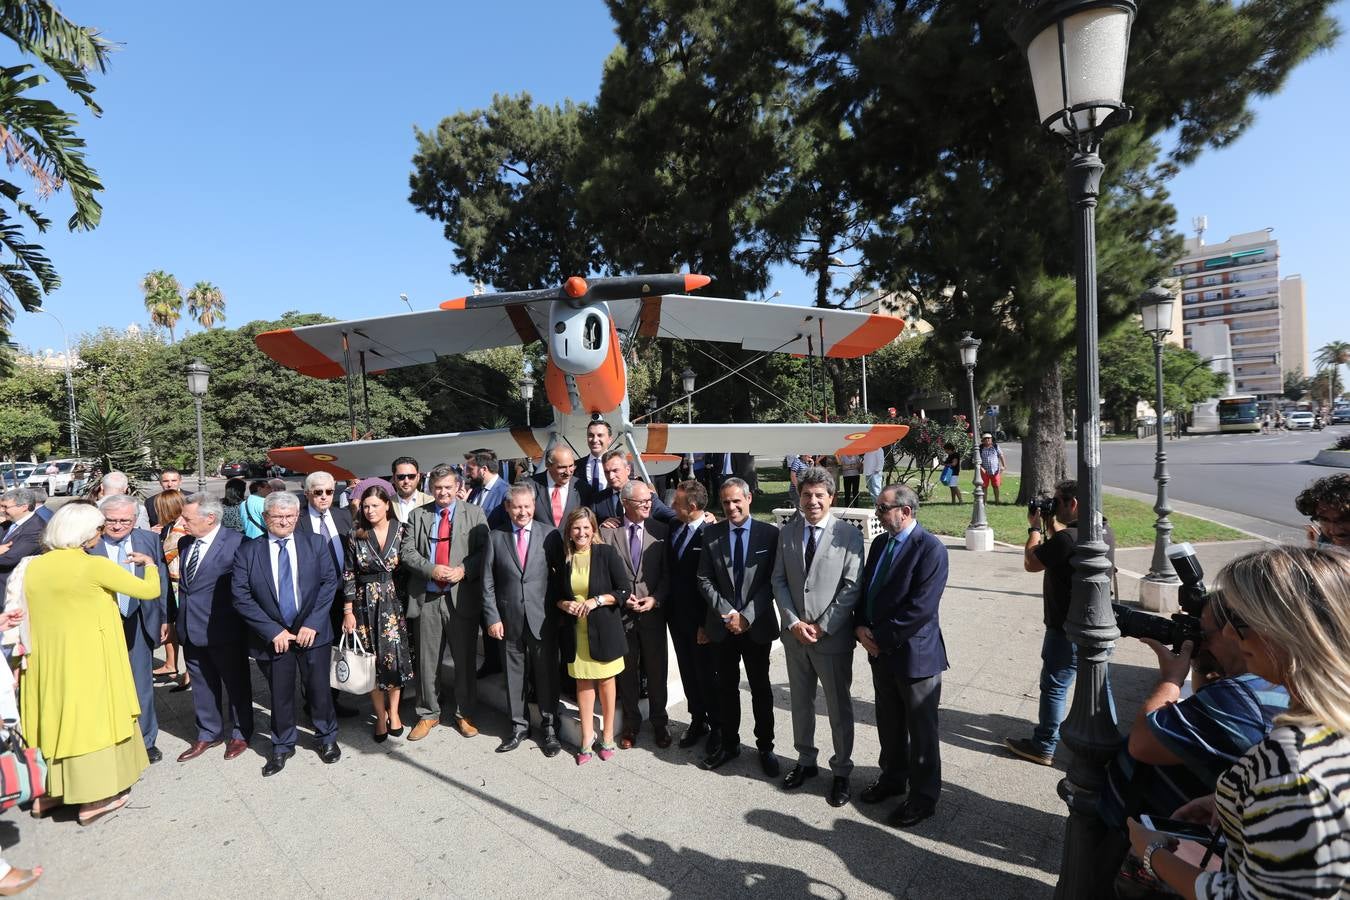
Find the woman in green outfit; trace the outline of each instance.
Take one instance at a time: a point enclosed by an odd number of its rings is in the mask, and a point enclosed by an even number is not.
[[[562,625],[560,639],[561,659],[568,663],[569,674],[576,679],[582,738],[575,760],[578,766],[590,761],[594,736],[593,709],[597,690],[600,696],[602,716],[602,737],[598,752],[602,760],[610,760],[617,748],[614,742],[615,678],[623,669],[623,658],[627,645],[621,617],[622,606],[631,593],[631,580],[616,550],[595,538],[598,526],[594,513],[584,506],[571,512],[563,521],[562,557],[552,560],[553,599],[560,611],[575,618],[575,626]]]

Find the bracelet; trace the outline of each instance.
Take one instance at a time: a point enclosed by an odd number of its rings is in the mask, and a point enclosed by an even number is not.
[[[1167,840],[1157,840],[1150,843],[1146,848],[1141,860],[1141,865],[1144,871],[1151,877],[1156,879],[1160,879],[1153,867],[1152,862],[1152,858],[1155,852],[1159,850],[1171,850],[1171,842]]]
[[[1039,527],[1027,527],[1028,534],[1036,533],[1037,534],[1043,534],[1043,529]]]

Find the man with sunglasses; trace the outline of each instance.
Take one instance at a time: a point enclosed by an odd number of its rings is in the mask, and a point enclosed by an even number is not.
[[[1318,480],[1299,494],[1295,502],[1297,509],[1311,520],[1307,530],[1310,543],[1324,545],[1330,544],[1350,550],[1350,474],[1339,473]]]
[[[335,479],[331,474],[324,472],[313,472],[304,479],[304,497],[296,530],[316,535],[322,539],[329,549],[337,574],[337,589],[332,603],[330,616],[334,635],[341,632],[343,589],[343,574],[345,566],[345,543],[352,524],[350,508],[334,507]],[[351,717],[357,714],[356,710],[339,702],[339,692],[332,688],[334,708],[339,717]]]
[[[412,511],[433,502],[434,498],[420,489],[422,477],[417,459],[405,456],[395,459],[392,468],[391,481],[395,488],[394,507],[395,514],[400,522],[406,524]]]

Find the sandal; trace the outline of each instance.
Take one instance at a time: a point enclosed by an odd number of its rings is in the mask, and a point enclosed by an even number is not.
[[[36,883],[43,873],[43,867],[35,866],[31,869],[12,868],[0,881],[0,896],[13,896],[23,892]]]
[[[93,824],[109,814],[117,811],[126,805],[129,800],[129,791],[125,791],[99,808],[87,812],[82,808],[77,819],[81,826],[88,826]]]
[[[33,800],[30,809],[30,813],[33,818],[42,818],[48,815],[56,808],[62,805],[61,801],[50,796],[43,796]]]

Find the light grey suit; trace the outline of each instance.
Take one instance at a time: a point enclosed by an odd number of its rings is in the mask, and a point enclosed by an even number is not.
[[[800,766],[816,766],[815,725],[815,700],[817,683],[823,686],[835,753],[829,763],[835,777],[847,777],[851,774],[854,721],[851,695],[852,655],[854,649],[853,610],[860,597],[860,580],[864,559],[864,540],[858,527],[830,515],[820,524],[817,547],[809,572],[804,572],[805,519],[797,517],[781,529],[773,576],[774,597],[779,611],[788,672],[795,746]],[[799,621],[817,625],[823,632],[814,644],[801,644],[790,628]]]
[[[434,502],[409,513],[400,549],[400,567],[409,573],[407,619],[414,621],[418,633],[417,688],[417,716],[439,719],[441,713],[438,693],[441,662],[447,642],[454,665],[455,718],[472,718],[476,699],[476,648],[478,623],[482,608],[481,582],[483,555],[489,530],[482,510],[466,502],[456,502],[451,516],[450,567],[464,566],[466,575],[459,583],[428,587],[435,564],[435,543],[440,513]]]
[[[533,678],[542,724],[545,730],[556,728],[559,698],[558,610],[548,597],[550,573],[545,542],[560,540],[553,526],[531,520],[524,567],[517,554],[514,524],[507,523],[490,531],[484,554],[482,586],[484,619],[487,625],[503,624],[504,634],[501,644],[509,712],[515,734],[529,731],[529,720],[525,700],[527,678]]]

